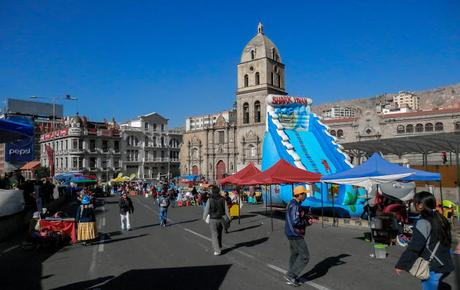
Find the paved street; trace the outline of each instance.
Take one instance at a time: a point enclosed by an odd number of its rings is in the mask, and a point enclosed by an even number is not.
[[[133,228],[130,232],[119,232],[120,222],[116,197],[106,198],[104,206],[97,209],[98,225],[103,240],[91,246],[68,246],[54,253],[44,251],[30,252],[10,245],[1,247],[0,272],[2,276],[2,289],[210,289],[292,289],[282,281],[282,273],[287,268],[288,244],[283,234],[283,219],[274,218],[274,231],[271,232],[270,219],[264,215],[266,210],[261,206],[244,206],[240,225],[233,220],[230,234],[224,234],[224,250],[222,256],[213,257],[210,245],[208,225],[201,220],[202,209],[198,207],[171,208],[169,212],[170,224],[165,228],[159,227],[157,207],[152,200],[139,197],[134,198],[135,212],[131,220]],[[370,258],[370,245],[362,240],[363,229],[322,227],[317,224],[308,229],[307,239],[311,254],[311,259],[304,276],[308,281],[300,288],[325,290],[330,289],[418,289],[420,283],[406,274],[399,277],[393,272],[393,266],[402,249],[396,246],[390,247],[388,259],[378,260]],[[447,281],[455,289],[452,276]]]

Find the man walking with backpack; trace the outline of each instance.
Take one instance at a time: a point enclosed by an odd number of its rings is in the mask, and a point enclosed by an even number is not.
[[[308,263],[310,258],[308,248],[304,238],[306,226],[310,225],[312,222],[304,210],[302,209],[301,204],[305,199],[307,192],[306,186],[298,186],[294,188],[294,198],[289,203],[286,208],[285,229],[285,233],[289,242],[290,248],[289,270],[284,277],[289,285],[296,287],[300,286],[299,276]]]
[[[159,198],[160,216],[160,225],[164,227],[166,227],[167,217],[167,213],[170,203],[170,197],[166,194],[162,194]]]

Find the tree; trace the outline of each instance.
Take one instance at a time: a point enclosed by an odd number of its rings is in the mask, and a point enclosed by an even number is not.
[[[36,169],[35,169],[34,173],[36,177],[36,179],[40,179],[42,178],[49,177],[50,175],[50,168],[41,166]]]

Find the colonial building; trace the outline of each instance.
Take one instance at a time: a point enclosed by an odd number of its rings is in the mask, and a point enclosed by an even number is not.
[[[89,174],[96,175],[100,181],[105,181],[110,180],[117,173],[121,171],[120,162],[121,157],[120,136],[119,126],[114,122],[110,123],[106,122],[92,122],[83,117],[78,116],[66,117],[64,123],[59,125],[55,130],[41,135],[40,140],[41,161],[42,166],[53,168],[55,174],[70,172],[83,172]]]
[[[455,156],[453,156],[456,144],[452,144],[452,150],[445,149],[433,150],[432,148],[424,150],[424,146],[423,142],[416,142],[415,137],[421,137],[426,136],[433,139],[429,142],[436,145],[436,139],[442,138],[447,134],[458,134],[460,131],[460,108],[451,108],[447,109],[435,109],[404,112],[389,114],[379,114],[376,110],[368,109],[363,109],[360,115],[353,118],[331,119],[322,121],[329,126],[329,134],[337,137],[337,141],[347,148],[366,148],[366,141],[371,141],[380,140],[382,143],[385,139],[402,138],[406,138],[406,148],[399,148],[402,146],[396,144],[392,145],[389,142],[386,146],[390,151],[394,152],[393,156],[388,156],[389,159],[400,159],[403,157],[409,161],[411,165],[428,165],[455,164]],[[362,155],[360,150],[348,150],[350,155],[358,158]],[[448,152],[447,161],[441,158],[443,150]],[[406,151],[418,151],[421,153],[414,154],[414,153],[402,154]],[[355,163],[359,161],[355,157]],[[379,151],[377,147],[373,146]]]
[[[149,179],[179,175],[179,150],[182,139],[183,130],[177,129],[168,129],[168,120],[156,112],[140,116],[136,119],[127,122],[121,125],[123,158],[122,159],[122,171],[127,175],[135,174],[138,178]]]
[[[244,48],[241,57],[240,62],[237,66],[237,79],[236,108],[222,113],[188,118],[186,122],[186,131],[180,153],[181,167],[181,174],[203,175],[208,179],[213,180],[221,178],[226,174],[230,174],[242,168],[251,162],[260,167],[262,156],[262,145],[265,128],[266,98],[268,94],[278,94],[285,95],[285,68],[278,49],[274,44],[264,33],[263,25],[259,23],[256,35],[248,43]]]

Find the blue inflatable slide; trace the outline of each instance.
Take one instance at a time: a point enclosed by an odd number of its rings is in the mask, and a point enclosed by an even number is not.
[[[335,137],[329,134],[325,125],[321,123],[320,118],[311,112],[311,99],[284,96],[268,95],[267,100],[267,112],[266,129],[263,146],[262,170],[266,170],[282,158],[296,167],[309,171],[326,175],[346,170],[352,167],[346,154],[341,150],[341,146],[335,142]],[[361,189],[354,188],[348,185],[335,185],[316,183],[310,186],[311,192],[302,205],[308,207],[315,213],[319,214],[323,205],[325,215],[334,215],[340,217],[354,217],[362,215],[364,199],[358,198],[366,193]],[[292,198],[292,185],[272,186],[272,202],[279,205],[286,205]]]

